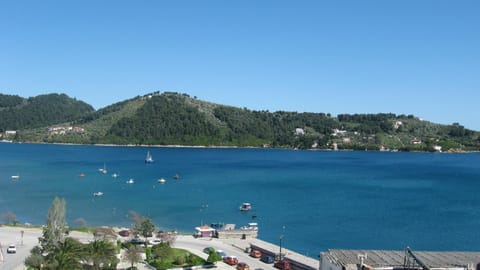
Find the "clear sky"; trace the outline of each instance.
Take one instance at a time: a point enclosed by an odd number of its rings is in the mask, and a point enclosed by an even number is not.
[[[204,100],[256,110],[339,113],[380,113],[413,114],[426,120],[446,124],[457,122],[471,129],[480,130],[480,1],[472,0],[394,0],[309,1],[253,0],[229,1],[225,0],[117,1],[92,0],[70,1],[6,0],[0,2],[0,93],[27,97],[49,93],[63,93],[89,103],[97,109],[116,102],[155,91],[172,91],[186,93]]]

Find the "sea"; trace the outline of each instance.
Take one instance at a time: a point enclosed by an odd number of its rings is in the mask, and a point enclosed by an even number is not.
[[[195,227],[214,223],[233,224],[240,227],[252,222],[258,223],[260,239],[276,244],[314,258],[327,249],[371,249],[402,250],[409,246],[412,250],[448,251],[480,251],[480,153],[463,153],[459,154],[355,151],[311,151],[267,149],[152,147],[100,146],[0,143],[0,216],[13,212],[20,223],[43,224],[55,196],[66,199],[67,209],[67,223],[73,227],[80,225],[132,227],[134,213],[150,218],[161,231],[175,230],[182,233],[193,233]],[[243,202],[252,203],[252,210],[247,212],[238,211]],[[155,161],[146,165],[145,158],[148,150]],[[94,192],[102,192],[103,196],[93,196]],[[159,182],[161,178],[167,180],[163,184]],[[128,184],[130,178],[134,183]],[[100,172],[105,168],[107,173]]]

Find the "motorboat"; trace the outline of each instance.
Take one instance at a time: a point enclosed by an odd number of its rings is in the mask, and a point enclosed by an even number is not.
[[[125,182],[128,184],[133,184],[134,183],[134,179],[132,178],[131,178]]]
[[[117,173],[113,173],[112,176],[113,178],[117,178],[119,175]]]
[[[94,191],[93,196],[102,196],[103,194],[103,192],[95,192]]]
[[[11,178],[13,180],[18,180],[20,177],[18,174],[16,175],[12,175]]]
[[[246,202],[242,204],[239,208],[240,211],[247,211],[251,210],[251,204],[247,202]]]
[[[163,178],[161,178],[156,181],[159,183],[164,183],[167,181]]]

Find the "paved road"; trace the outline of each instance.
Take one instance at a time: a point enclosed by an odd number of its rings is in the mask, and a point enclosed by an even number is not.
[[[1,246],[0,259],[0,269],[11,270],[13,269],[18,270],[25,269],[24,264],[24,259],[30,255],[30,250],[39,243],[38,239],[42,234],[42,230],[38,228],[28,228],[18,227],[0,226],[0,242]],[[75,238],[84,243],[87,243],[93,239],[93,235],[88,233],[75,232],[71,232],[70,236]],[[7,254],[7,247],[11,244],[15,244],[18,252],[14,254]],[[23,238],[22,235],[22,230],[23,232]]]
[[[25,269],[24,264],[24,260],[30,254],[30,250],[38,244],[38,239],[41,235],[41,229],[35,228],[28,228],[0,226],[0,241],[1,245],[0,260],[0,270],[20,270]],[[237,256],[240,262],[245,262],[250,266],[251,270],[271,270],[275,269],[272,264],[266,264],[256,259],[249,256],[244,251],[242,245],[239,245],[237,241],[195,238],[189,235],[178,235],[173,246],[187,250],[194,254],[206,259],[208,255],[202,252],[205,247],[212,247],[218,250],[222,250],[229,255]],[[92,234],[76,232],[71,232],[70,236],[80,240],[82,242],[87,243],[94,239]],[[234,270],[235,267],[218,261],[216,270]],[[5,253],[9,244],[15,244],[17,248],[17,253],[11,254]],[[119,265],[120,268],[130,266],[124,262]],[[141,269],[149,269],[143,265],[137,264]],[[246,246],[248,242],[241,243]],[[21,231],[24,232],[22,237]]]
[[[228,255],[232,255],[236,256],[239,260],[239,262],[244,262],[248,264],[252,270],[258,270],[262,269],[269,270],[275,269],[272,264],[266,264],[262,262],[258,259],[250,257],[244,250],[242,246],[235,244],[235,241],[224,240],[214,239],[207,239],[197,238],[197,239],[192,236],[182,235],[178,235],[173,246],[176,247],[185,249],[205,259],[209,256],[202,251],[206,247],[212,247],[218,250],[222,250]],[[231,270],[236,268],[222,262],[217,262],[217,269],[226,270]],[[244,246],[248,245],[246,241]]]
[[[25,258],[30,254],[30,250],[36,245],[38,244],[38,239],[40,236],[40,230],[38,229],[25,228],[13,227],[0,227],[0,241],[1,245],[0,262],[0,269],[23,269],[23,263]],[[10,244],[15,244],[17,249],[17,253],[13,254],[7,254],[7,249]],[[21,231],[24,232],[22,237]]]

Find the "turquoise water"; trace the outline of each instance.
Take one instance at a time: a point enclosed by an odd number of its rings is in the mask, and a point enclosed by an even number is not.
[[[74,225],[77,218],[84,218],[89,226],[104,225],[130,226],[132,222],[129,216],[130,209],[151,218],[160,229],[192,233],[195,226],[219,222],[243,225],[249,222],[258,222],[260,227],[259,238],[278,244],[280,234],[284,235],[283,246],[315,258],[319,252],[331,248],[354,249],[403,249],[408,246],[415,250],[479,250],[480,229],[480,153],[458,154],[302,151],[262,149],[218,149],[111,147],[21,144],[0,143],[0,214],[13,211],[21,223],[43,224],[54,195],[66,198],[68,223]],[[252,202],[253,210],[249,213],[242,213],[237,209],[242,202]],[[148,149],[156,161],[152,164],[143,163]],[[105,163],[108,173],[103,175],[99,170]],[[19,181],[13,181],[10,176],[20,174]],[[132,186],[126,183],[130,177],[136,181]],[[105,194],[94,198],[93,193],[99,191]],[[162,177],[167,180],[165,184],[156,183]],[[172,178],[177,172],[180,177],[179,181]],[[117,173],[120,177],[112,178],[111,173]]]

